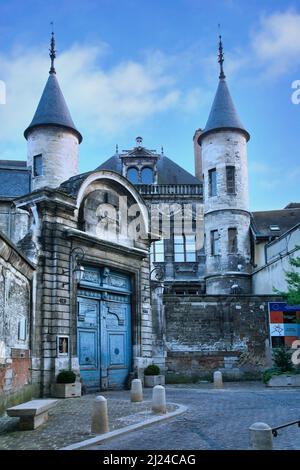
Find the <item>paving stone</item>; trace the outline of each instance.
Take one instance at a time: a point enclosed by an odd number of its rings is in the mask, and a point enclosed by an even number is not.
[[[188,450],[249,449],[249,427],[255,422],[262,421],[274,427],[300,418],[299,389],[270,389],[258,382],[232,383],[225,383],[223,389],[214,389],[213,384],[207,383],[174,385],[166,387],[167,402],[186,405],[188,409],[185,413],[166,421],[124,435],[90,448],[97,450],[139,450],[184,449]],[[57,406],[50,411],[48,423],[33,431],[17,431],[18,418],[0,417],[0,449],[57,449],[93,436],[90,432],[90,419],[95,393],[78,398],[59,400]],[[111,430],[138,422],[148,417],[151,404],[151,389],[144,389],[144,403],[130,403],[130,391],[100,393],[108,399],[109,418]],[[300,449],[300,430],[296,425],[279,431],[278,437],[274,438],[274,448],[290,450]]]
[[[0,449],[6,449],[21,450],[26,449],[37,450],[58,449],[73,443],[96,436],[90,431],[92,408],[94,399],[99,393],[85,395],[79,398],[61,399],[54,408],[49,410],[49,421],[35,430],[31,431],[20,431],[18,428],[19,419],[6,416],[0,416]],[[129,391],[123,392],[114,392],[102,393],[108,400],[109,425],[111,431],[131,424],[140,422],[152,416],[151,407],[151,401],[136,403],[130,403]],[[175,407],[169,406],[169,411],[173,411]]]

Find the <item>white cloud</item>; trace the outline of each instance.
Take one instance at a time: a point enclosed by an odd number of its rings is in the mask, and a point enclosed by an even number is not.
[[[297,68],[300,63],[300,43],[299,39],[300,23],[300,14],[291,8],[283,12],[276,12],[268,16],[263,16],[258,27],[252,34],[251,43],[251,49],[252,53],[249,59],[255,62],[252,64],[263,68],[266,75],[280,75]]]
[[[226,47],[226,39],[225,42],[225,73],[231,80],[245,78],[253,82],[278,77],[291,71],[297,73],[300,65],[300,42],[299,38],[300,24],[300,13],[293,9],[288,9],[285,11],[277,12],[267,15],[265,14],[261,16],[257,24],[252,27],[248,42],[229,51]],[[216,58],[214,54],[203,59],[203,65],[208,75],[217,70]],[[299,77],[295,75],[295,79]]]
[[[198,89],[181,89],[180,79],[176,76],[176,56],[167,56],[159,51],[148,52],[141,61],[125,60],[107,69],[103,64],[109,48],[104,44],[82,46],[75,44],[69,49],[61,53],[56,61],[57,76],[74,120],[78,128],[88,140],[101,137],[113,137],[153,116],[175,108],[185,112],[194,111],[192,100],[199,101],[201,97]],[[9,157],[9,149],[15,150],[17,143],[22,141],[22,135],[32,118],[46,81],[50,62],[44,51],[17,49],[8,56],[0,55],[1,78],[5,81],[7,88],[7,104],[0,107],[0,120],[1,158]]]

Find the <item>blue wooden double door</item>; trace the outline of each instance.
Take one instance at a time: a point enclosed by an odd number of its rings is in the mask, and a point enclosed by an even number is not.
[[[110,281],[107,275],[104,280],[99,269],[98,274],[98,285],[90,286],[88,274],[80,287],[78,294],[77,329],[77,339],[80,373],[84,384],[88,390],[120,389],[124,387],[131,369],[131,306],[129,289],[130,285],[129,279],[115,273],[110,273]],[[120,280],[124,280],[124,286],[122,289]],[[116,287],[112,282],[119,279]]]

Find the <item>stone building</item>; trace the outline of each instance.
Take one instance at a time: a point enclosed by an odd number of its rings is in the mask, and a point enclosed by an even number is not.
[[[269,288],[262,289],[259,279],[262,272],[271,286],[268,261],[263,259],[262,254],[272,252],[272,239],[281,236],[299,222],[299,208],[251,214],[248,206],[247,145],[250,135],[239,119],[225,79],[222,43],[219,48],[220,77],[216,94],[206,126],[194,133],[195,176],[189,173],[161,152],[146,148],[141,137],[137,137],[134,148],[116,153],[95,169],[78,175],[79,148],[82,138],[72,119],[58,82],[54,65],[55,45],[53,36],[51,42],[51,66],[48,80],[34,116],[24,133],[27,143],[27,163],[18,161],[0,161],[0,228],[16,244],[32,276],[30,319],[32,383],[38,385],[40,395],[47,395],[58,372],[63,369],[74,369],[89,390],[123,388],[134,375],[142,377],[144,368],[152,362],[159,364],[170,380],[177,380],[181,376],[209,376],[217,367],[230,377],[255,376],[267,364],[269,353],[268,302],[278,299]],[[280,224],[280,233],[273,228]]]

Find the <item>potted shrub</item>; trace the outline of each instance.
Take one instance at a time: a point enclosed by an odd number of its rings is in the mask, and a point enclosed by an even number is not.
[[[164,375],[160,375],[160,367],[154,364],[150,364],[145,368],[144,373],[144,386],[147,387],[153,387],[157,385],[164,385],[165,383],[165,377]]]
[[[56,376],[56,383],[52,385],[52,396],[59,398],[66,398],[77,397],[81,396],[81,383],[78,381],[76,381],[76,373],[71,370],[63,370]]]
[[[267,386],[272,387],[278,387],[289,386],[300,387],[300,369],[294,366],[291,358],[292,354],[291,348],[283,347],[273,349],[274,367],[268,369],[263,372],[263,381]]]

